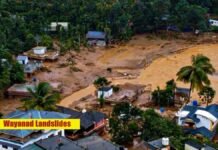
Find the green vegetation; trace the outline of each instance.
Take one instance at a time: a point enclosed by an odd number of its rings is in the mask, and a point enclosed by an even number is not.
[[[190,66],[186,66],[181,68],[177,74],[177,80],[181,81],[185,83],[190,83],[190,89],[193,90],[195,89],[199,91],[203,89],[204,86],[208,86],[210,85],[210,81],[208,77],[208,75],[212,75],[215,71],[215,70],[211,63],[209,58],[200,54],[197,55],[192,57],[192,65]],[[189,98],[190,100],[190,95]],[[191,93],[190,94],[191,96]]]
[[[103,108],[105,101],[105,99],[102,94],[99,99],[98,97],[99,104],[100,102],[100,107]]]
[[[120,91],[120,87],[116,85],[112,85],[111,87],[113,88],[113,92],[117,93],[118,92]]]
[[[98,88],[99,88],[110,85],[110,82],[104,77],[98,77],[93,83],[97,89]]]
[[[142,111],[139,109],[130,105],[129,103],[121,103],[116,105],[115,105],[113,109],[112,116],[109,121],[110,129],[109,133],[110,132],[112,136],[112,141],[113,141],[119,144],[130,144],[133,142],[133,138],[134,136],[138,136],[138,133],[141,129],[142,131],[142,118],[141,120]]]
[[[192,137],[194,136],[184,134],[181,127],[171,120],[168,119],[161,116],[156,112],[152,109],[148,109],[145,111],[143,111],[136,107],[128,103],[121,103],[116,105],[115,105],[113,109],[112,116],[109,121],[110,130],[109,131],[112,136],[112,141],[113,141],[118,144],[125,145],[132,144],[134,137],[139,137],[143,140],[148,141],[156,140],[163,137],[169,137],[171,142],[174,147],[175,148],[179,150],[183,150],[185,142],[188,141],[192,140],[202,144],[202,143],[206,143],[215,147],[217,147],[217,145],[211,142],[209,139],[203,138],[200,140],[196,138]]]
[[[208,86],[204,86],[200,91],[198,94],[200,98],[203,102],[206,102],[207,107],[208,105],[208,104],[212,102],[212,101],[215,96],[216,92],[212,87]]]
[[[164,106],[170,106],[174,105],[174,94],[176,93],[174,93],[176,86],[176,84],[174,80],[171,80],[166,83],[166,88],[164,89],[160,89],[158,86],[157,89],[152,92],[152,100],[154,101],[155,105]]]
[[[182,130],[181,129],[178,125],[171,121],[167,119],[162,117],[153,110],[151,109],[149,109],[143,113],[143,121],[144,119],[143,128],[142,137],[147,141],[156,139],[164,137],[174,137],[174,138],[183,136]]]
[[[112,116],[109,121],[110,127],[110,132],[112,136],[112,140],[117,143],[125,145],[126,144],[132,144],[134,136],[135,137],[140,137],[146,141],[153,140],[164,137],[173,137],[176,139],[178,139],[183,136],[183,134],[181,128],[174,123],[167,119],[163,118],[152,109],[149,109],[145,111],[143,111],[138,108],[134,106],[132,106],[128,103],[122,103],[115,105],[113,109]],[[181,145],[181,141],[179,141],[180,143]]]
[[[177,27],[181,32],[184,29],[188,28],[193,31],[197,29],[204,31],[208,31],[208,19],[206,14],[209,13],[214,16],[218,14],[218,2],[211,0],[200,1],[184,0],[149,0],[145,1],[125,0],[118,0],[114,1],[110,0],[87,0],[83,1],[79,0],[68,0],[64,1],[58,0],[49,1],[41,0],[28,0],[30,1],[22,0],[1,0],[0,5],[0,38],[1,36],[0,45],[1,49],[5,49],[11,54],[19,54],[37,45],[51,47],[53,46],[53,39],[60,46],[61,52],[65,52],[70,49],[79,50],[81,45],[88,46],[85,37],[88,30],[98,30],[106,32],[110,41],[125,40],[129,40],[131,36],[138,33],[155,32],[160,29],[168,29],[165,27],[170,26]],[[19,73],[10,78],[10,70],[1,68],[0,76],[2,81],[0,81],[0,90],[17,81],[20,82],[23,80],[23,75],[21,67],[18,64],[9,62],[10,66],[16,66],[12,70],[13,74],[18,69]],[[50,26],[51,22],[69,22],[68,30],[58,26],[55,32],[50,31]],[[110,72],[113,70],[109,69],[107,70]]]
[[[88,30],[98,30],[105,31],[108,35],[108,39],[121,40],[129,40],[134,33],[154,32],[163,27],[168,25],[173,26],[177,26],[181,31],[187,27],[194,31],[195,29],[199,29],[205,32],[208,28],[208,24],[206,16],[207,12],[213,15],[218,15],[218,2],[211,0],[198,1],[188,0],[148,0],[144,1],[126,0],[119,0],[115,1],[109,0],[88,0],[84,1],[78,0],[68,0],[64,1],[58,0],[49,1],[41,0],[28,0],[30,1],[22,0],[1,0],[0,5],[0,16],[1,14],[0,23],[0,36],[1,38],[0,45],[3,45],[13,53],[16,54],[20,52],[25,51],[38,44],[42,45],[51,46],[51,39],[54,38],[59,40],[63,49],[61,50],[67,50],[73,48],[78,49],[80,45],[84,45],[86,43],[85,39],[85,35]],[[68,22],[69,26],[68,30],[58,27],[57,28],[57,32],[50,32],[49,27],[51,22]]]
[[[24,101],[23,108],[26,110],[32,110],[30,109],[39,110],[43,110],[52,111],[56,110],[56,104],[60,98],[60,95],[57,93],[53,92],[52,88],[49,84],[45,82],[42,82],[38,84],[39,85],[34,88],[36,89],[33,89],[29,88],[28,91],[30,92],[31,96],[27,98],[22,99],[23,103]]]
[[[2,96],[5,88],[9,86],[14,83],[20,83],[24,82],[24,75],[23,68],[19,63],[12,59],[12,55],[10,54],[6,48],[2,47],[0,47],[0,96]]]

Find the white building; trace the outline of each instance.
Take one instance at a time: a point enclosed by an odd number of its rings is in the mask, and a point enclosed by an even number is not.
[[[103,88],[99,88],[98,91],[98,98],[101,98],[103,95],[103,98],[107,98],[111,96],[112,96],[113,92],[113,88],[111,87],[101,87]]]
[[[182,126],[187,129],[189,129],[190,133],[196,135],[201,135],[210,139],[212,139],[214,136],[216,131],[216,127],[218,124],[218,105],[214,104],[206,107],[202,107],[190,105],[186,105],[177,112],[176,115],[178,118],[178,125]]]
[[[45,54],[47,50],[47,48],[46,47],[38,46],[39,47],[34,47],[33,50],[34,54],[41,55]]]
[[[56,135],[65,136],[63,128],[58,130],[40,130],[42,131],[36,130],[0,130],[0,150],[16,150],[21,149],[36,142]],[[9,114],[5,117],[3,118],[12,119],[17,119],[21,118],[30,119],[55,119],[59,118],[61,119],[68,118],[71,116],[69,115],[57,112],[39,111],[35,110],[25,111],[19,111],[19,110]]]
[[[210,19],[209,22],[211,26],[218,26],[218,20],[216,20]]]
[[[69,23],[67,22],[52,22],[50,26],[50,31],[57,31],[57,27],[60,26],[58,27],[65,29],[63,30],[68,30],[68,27]]]
[[[29,60],[27,56],[19,55],[18,57],[17,55],[17,60],[20,64],[24,65],[28,64]]]

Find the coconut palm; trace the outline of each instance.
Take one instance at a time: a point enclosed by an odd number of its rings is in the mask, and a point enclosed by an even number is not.
[[[30,97],[21,100],[24,102],[23,108],[27,110],[32,110],[30,109],[39,110],[45,110],[49,111],[56,110],[56,104],[60,98],[60,97],[59,93],[54,93],[52,90],[52,88],[49,83],[44,82],[40,82],[34,89],[30,88],[28,88],[29,94],[30,92]]]
[[[199,54],[195,56],[192,56],[192,65],[188,66],[182,67],[177,74],[177,80],[181,81],[185,83],[190,83],[190,88],[189,101],[190,99],[191,91],[194,91],[195,89],[199,91],[205,86],[209,86],[210,85],[210,81],[208,77],[208,75],[212,75],[215,71],[215,70],[211,63],[209,58],[201,54]]]

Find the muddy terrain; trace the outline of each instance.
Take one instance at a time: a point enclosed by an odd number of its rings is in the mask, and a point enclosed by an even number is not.
[[[60,103],[60,105],[69,106],[74,102],[88,95],[93,95],[96,89],[92,84],[95,79],[99,76],[104,76],[111,80],[113,84],[123,84],[127,83],[147,85],[150,84],[152,89],[154,89],[158,86],[163,87],[166,81],[176,77],[176,74],[179,69],[185,65],[191,64],[191,56],[200,53],[204,54],[210,58],[215,68],[218,70],[218,55],[217,51],[218,47],[217,41],[218,39],[216,35],[206,34],[198,37],[187,35],[181,38],[165,38],[153,35],[141,35],[135,36],[128,42],[124,44],[112,45],[107,48],[82,48],[80,52],[71,51],[66,54],[61,56],[56,62],[48,62],[44,64],[45,68],[44,70],[36,74],[35,77],[41,81],[60,83],[62,84],[61,90],[63,99]],[[9,112],[22,104],[17,100],[10,100],[9,104],[13,104],[5,109],[5,100],[0,102],[0,110]],[[212,85],[218,92],[218,78],[216,73],[211,79]],[[190,86],[177,82],[178,86],[185,87]],[[194,99],[198,98],[195,92],[192,96]],[[108,72],[106,68],[111,68],[113,72]],[[213,103],[218,103],[217,95]]]

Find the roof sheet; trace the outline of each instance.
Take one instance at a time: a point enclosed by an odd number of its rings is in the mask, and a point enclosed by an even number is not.
[[[197,115],[200,115],[211,120],[211,121],[216,122],[217,120],[218,119],[209,112],[204,110],[198,110],[194,113]]]
[[[213,104],[211,105],[210,105],[205,109],[216,117],[218,118],[218,104]]]
[[[215,120],[215,118],[218,119],[218,106],[217,104],[213,104],[206,107],[207,108],[203,107],[199,107],[190,105],[185,105],[181,110],[181,112],[185,112],[189,111],[189,115],[188,113],[187,117],[191,118],[195,116],[197,112],[198,115],[202,115],[208,118],[209,117],[210,117],[209,119]]]
[[[105,32],[97,31],[88,31],[87,35],[86,33],[86,38],[89,39],[105,39],[106,37],[106,33]]]
[[[17,58],[17,60],[24,60],[28,59],[28,57],[23,55],[18,55]]]
[[[43,150],[45,149],[41,148],[38,146],[34,144],[32,144],[28,146],[21,149],[22,150]]]
[[[181,88],[177,87],[176,89],[176,93],[179,93],[189,95],[190,89],[188,88]]]
[[[17,111],[11,113],[4,117],[6,119],[12,118],[21,119],[38,119],[42,118],[47,119],[58,118],[62,119],[63,118],[68,118],[71,116],[69,115],[57,112],[41,111],[34,110],[24,111],[17,110]],[[0,130],[0,132],[6,134],[21,138],[23,138],[29,135],[35,131],[36,130]]]
[[[51,150],[58,150],[56,149],[61,150],[84,150],[84,148],[81,148],[83,147],[77,145],[77,143],[66,138],[61,136],[55,136],[53,137],[39,141],[35,143],[38,146],[44,148],[42,149]]]
[[[58,110],[59,108],[60,112],[65,113],[71,115],[71,118],[79,118],[81,122],[81,127],[85,129],[86,129],[92,126],[93,124],[94,126],[94,122],[98,122],[105,118],[106,118],[105,114],[101,113],[102,112],[97,112],[93,111],[82,113],[83,112],[78,112],[78,111],[63,107],[59,106],[58,105]]]
[[[209,130],[208,129],[204,127],[202,127],[195,129],[191,130],[191,132],[190,133],[194,135],[199,134],[203,135],[203,136],[208,138],[211,139],[214,135],[214,133]]]
[[[101,138],[101,137],[94,135],[92,136],[91,136],[81,139],[77,141],[78,145],[79,145],[89,150],[120,150],[120,146],[114,144]]]

